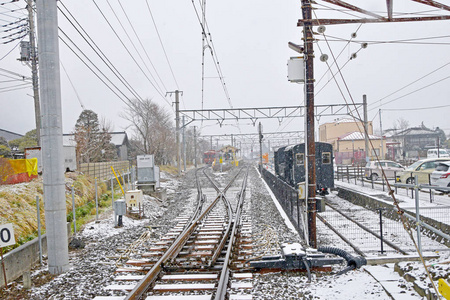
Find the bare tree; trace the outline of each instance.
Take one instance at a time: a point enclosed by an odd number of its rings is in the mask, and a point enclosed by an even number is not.
[[[158,164],[167,164],[173,161],[176,151],[175,146],[175,130],[174,130],[170,114],[157,104],[148,99],[142,101],[135,99],[133,99],[120,116],[131,123],[130,127],[134,133],[134,139],[140,142],[134,145],[142,147],[141,151],[145,154],[153,154],[155,157],[155,162]]]

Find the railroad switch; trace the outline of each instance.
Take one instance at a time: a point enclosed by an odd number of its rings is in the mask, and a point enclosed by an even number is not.
[[[341,258],[330,258],[325,256],[325,254],[313,248],[304,248],[298,243],[289,244],[285,243],[281,244],[282,255],[274,256],[266,256],[261,258],[263,259],[256,261],[251,261],[250,266],[256,269],[267,269],[290,270],[309,270],[312,268],[318,268],[334,264],[340,264],[345,261]]]

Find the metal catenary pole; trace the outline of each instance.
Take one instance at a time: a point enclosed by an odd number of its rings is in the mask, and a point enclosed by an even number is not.
[[[381,109],[379,109],[380,126],[380,130],[381,144],[381,158],[384,159],[385,159],[384,151],[383,138],[382,120],[382,116]]]
[[[71,188],[72,200],[73,219],[74,234],[76,237],[76,211],[74,195],[74,186],[72,184]]]
[[[180,129],[179,106],[179,91],[177,90],[175,91],[176,101],[175,100],[176,108],[176,141],[177,153],[177,157],[178,175],[182,174],[181,173],[181,158],[180,139]]]
[[[68,248],[68,235],[66,223],[65,180],[64,171],[62,167],[64,164],[62,130],[62,119],[59,56],[58,37],[57,2],[53,0],[41,0],[36,2],[39,45],[39,69],[42,123],[41,128],[41,141],[44,172],[43,177],[45,213],[48,255],[48,269],[51,274],[60,274],[69,269]]]
[[[304,22],[303,28],[305,67],[305,74],[306,118],[306,135],[307,153],[308,175],[308,226],[309,242],[311,247],[317,248],[316,225],[316,198],[315,153],[315,146],[314,101],[314,54],[313,43],[315,42],[313,34],[311,21],[312,19],[312,9],[311,0],[302,0],[302,14],[304,19],[309,21]]]
[[[262,173],[262,142],[263,138],[262,129],[262,125],[260,121],[259,124],[258,128],[259,136],[259,140],[260,156],[260,166],[259,170],[260,170],[262,176]]]
[[[364,117],[363,115],[364,121],[365,140],[365,146],[366,162],[367,164],[370,160],[369,149],[369,138],[368,134],[369,134],[368,128],[368,124],[367,105],[367,99],[366,95],[363,95],[363,111]]]
[[[185,128],[185,116],[182,116],[182,120],[183,126],[182,134],[183,152],[183,158],[184,170],[186,173],[186,145]]]
[[[39,196],[36,196],[37,214],[37,220],[38,234],[39,252],[39,257],[40,265],[44,264],[43,263],[42,254],[42,242],[41,231],[40,212],[40,200]]]
[[[194,160],[195,168],[197,168],[197,139],[196,130],[196,126],[194,126]]]

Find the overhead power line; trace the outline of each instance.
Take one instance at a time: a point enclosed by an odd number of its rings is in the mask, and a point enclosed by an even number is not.
[[[101,8],[98,5],[95,0],[93,0],[93,2],[96,7],[111,29],[120,42],[134,62],[147,79],[152,86],[153,86],[155,90],[169,105],[172,109],[173,109],[170,103],[165,97],[158,89],[155,84],[150,79],[139,64],[131,53],[128,48],[118,34],[103,12]]]
[[[194,0],[191,0],[193,7],[202,30],[202,33],[204,36],[208,46],[211,50],[211,56],[214,62],[214,65],[217,72],[223,88],[226,97],[229,104],[231,108],[233,108],[227,87],[224,78],[215,49],[211,36],[209,29],[208,24],[205,19],[205,24],[202,24],[202,22],[196,6],[194,2]],[[209,35],[209,40],[208,38]]]
[[[147,57],[157,76],[162,84],[164,88],[164,90],[161,89],[158,82],[150,70],[142,56],[140,52],[133,41],[122,23],[122,22],[111,5],[109,1],[110,0],[106,0],[108,5],[116,18],[120,26],[123,30],[125,34],[130,42],[132,46],[141,60],[144,66],[150,75],[150,76],[161,93],[165,93],[167,90],[164,84],[154,66],[152,61],[151,60],[147,54]],[[144,50],[145,54],[146,52],[145,47],[143,47],[139,37],[134,29],[134,28],[120,2],[120,0],[118,0],[119,4],[138,40]]]
[[[60,3],[71,17],[73,21],[58,7],[59,10],[62,14],[91,48],[109,69],[130,92],[137,99],[142,101],[143,99],[125,78],[121,73],[108,58],[106,55],[86,31],[83,27],[72,14],[64,4],[60,0]],[[73,23],[75,21],[76,25]]]

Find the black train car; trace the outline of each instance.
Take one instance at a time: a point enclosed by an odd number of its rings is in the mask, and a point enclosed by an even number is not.
[[[305,143],[297,144],[297,145],[279,148],[275,154],[275,166],[276,174],[289,184],[295,186],[299,183],[305,181]],[[316,153],[316,182],[317,190],[322,194],[326,194],[328,189],[334,187],[334,180],[333,157],[332,145],[327,143],[317,142],[315,143]]]
[[[284,179],[285,177],[285,169],[286,165],[285,156],[284,149],[285,151],[286,146],[282,147],[281,147],[274,152],[274,163],[275,173],[278,175],[283,174],[282,178]]]

